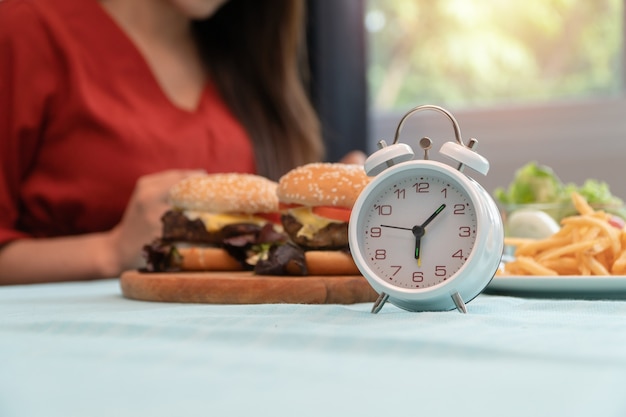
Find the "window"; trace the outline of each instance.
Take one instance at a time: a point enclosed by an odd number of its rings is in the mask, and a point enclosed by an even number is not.
[[[530,0],[522,2],[510,2],[503,0],[367,0],[365,19],[369,42],[368,84],[370,91],[371,136],[370,152],[378,139],[392,140],[398,121],[412,107],[422,104],[435,104],[451,110],[459,122],[464,140],[475,137],[479,140],[479,151],[491,161],[491,173],[485,178],[476,177],[488,190],[509,183],[515,168],[532,159],[553,167],[562,180],[580,183],[586,178],[591,177],[607,181],[615,193],[626,200],[626,163],[626,125],[624,0]],[[451,125],[437,113],[425,112],[415,116],[403,127],[402,140],[414,146],[422,136],[431,136],[437,149],[445,140],[453,139]]]

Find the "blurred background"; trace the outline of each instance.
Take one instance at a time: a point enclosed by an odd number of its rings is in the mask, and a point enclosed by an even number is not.
[[[511,182],[516,169],[530,161],[535,161],[553,168],[562,181],[581,184],[587,177],[606,181],[617,196],[626,199],[626,87],[625,0],[528,0],[521,2],[496,0],[309,0],[309,42],[312,96],[322,119],[330,158],[336,158],[348,149],[359,148],[371,154],[380,138],[391,143],[400,118],[413,107],[424,104],[439,105],[452,112],[458,121],[465,141],[473,137],[479,141],[478,151],[490,160],[491,170],[488,176],[473,175],[488,191]],[[454,139],[452,126],[444,115],[426,110],[407,120],[400,139],[416,148],[420,138],[427,136],[434,140],[434,151],[445,141]]]

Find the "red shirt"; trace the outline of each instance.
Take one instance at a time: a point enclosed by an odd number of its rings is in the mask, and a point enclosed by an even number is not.
[[[196,111],[187,111],[175,106],[166,96],[139,51],[96,0],[2,0],[0,4],[0,243],[23,236],[57,236],[108,230],[118,223],[138,177],[171,168],[204,169],[210,172],[255,172],[254,154],[247,134],[225,105],[213,87],[207,85]]]

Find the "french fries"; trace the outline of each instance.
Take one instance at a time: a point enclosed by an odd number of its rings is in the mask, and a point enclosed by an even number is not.
[[[626,228],[618,229],[609,222],[611,215],[601,210],[594,210],[580,194],[572,193],[572,202],[579,214],[561,219],[561,229],[550,237],[537,240],[513,238],[505,238],[505,245],[515,246],[515,259],[505,264],[497,275],[527,275],[548,276],[571,275],[596,275],[601,276],[626,274]]]

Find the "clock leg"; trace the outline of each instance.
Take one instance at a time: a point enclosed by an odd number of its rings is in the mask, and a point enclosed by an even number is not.
[[[454,292],[451,296],[455,305],[457,309],[460,313],[467,313],[467,309],[465,303],[458,292]]]
[[[382,308],[387,301],[389,297],[389,295],[383,292],[382,291],[374,304],[371,311],[372,314],[377,314]]]

